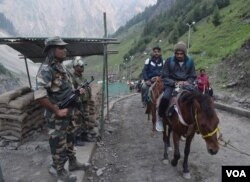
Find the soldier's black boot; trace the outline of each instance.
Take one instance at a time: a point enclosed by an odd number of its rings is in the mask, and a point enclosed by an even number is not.
[[[90,137],[87,133],[85,133],[81,135],[81,140],[85,142],[95,142],[96,140],[95,139]]]
[[[78,162],[76,158],[75,157],[71,159],[69,159],[69,168],[68,166],[69,171],[82,170],[87,170],[89,166],[89,163],[82,163]]]
[[[81,140],[83,139],[79,136],[77,136],[75,140],[75,146],[84,146],[85,145],[84,140]]]
[[[58,180],[60,180],[64,182],[76,182],[77,178],[75,175],[70,174],[67,170],[63,169],[57,172],[57,176]]]

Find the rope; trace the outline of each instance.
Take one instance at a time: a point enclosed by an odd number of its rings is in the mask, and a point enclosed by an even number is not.
[[[222,134],[221,133],[218,139],[219,141],[224,142],[222,144],[220,143],[218,144],[224,147],[232,150],[241,154],[243,154],[247,156],[250,156],[250,154],[239,149],[231,144],[230,140],[226,141],[222,138]]]

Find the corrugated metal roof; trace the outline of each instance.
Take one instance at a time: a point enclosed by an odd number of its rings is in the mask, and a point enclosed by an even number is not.
[[[66,46],[67,50],[67,56],[68,58],[77,56],[81,56],[86,57],[84,56],[99,55],[103,55],[104,53],[104,45],[107,44],[119,44],[119,42],[115,39],[108,38],[104,39],[100,38],[64,38],[62,37],[63,40],[69,44]],[[45,54],[43,53],[44,47],[44,42],[47,37],[40,38],[34,37],[16,37],[14,38],[8,37],[6,38],[0,38],[0,44],[8,45],[26,57],[32,60],[33,62],[38,63],[43,61],[45,57]]]

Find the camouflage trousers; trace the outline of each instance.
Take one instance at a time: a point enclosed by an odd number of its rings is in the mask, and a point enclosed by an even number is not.
[[[53,118],[47,119],[48,121],[49,135],[49,142],[53,163],[53,164],[57,171],[59,171],[63,169],[65,164],[68,159],[71,160],[75,158],[74,143],[74,137],[75,127],[71,124],[72,120],[71,117],[67,117],[69,118],[57,119]]]
[[[88,102],[82,102],[81,105],[81,116],[78,117],[77,122],[77,123],[79,126],[76,132],[76,136],[80,135],[85,132],[85,133],[87,132],[89,128],[88,123],[89,125],[89,106]]]

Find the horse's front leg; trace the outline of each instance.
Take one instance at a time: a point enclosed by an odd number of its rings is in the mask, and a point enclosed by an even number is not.
[[[190,179],[191,177],[188,167],[188,158],[190,151],[191,142],[193,138],[194,134],[195,133],[191,134],[191,135],[187,137],[185,145],[184,154],[183,169],[183,177],[186,179]]]
[[[152,109],[152,132],[155,132],[156,130],[156,118],[157,112],[155,106],[153,106]]]
[[[180,136],[175,132],[173,132],[173,136],[174,150],[174,157],[171,161],[172,166],[177,166],[178,162],[178,161],[180,158],[179,146]]]
[[[170,144],[170,137],[172,129],[171,126],[167,125],[168,126],[167,129],[168,127],[167,138],[167,147],[168,151],[172,151],[172,148]]]
[[[170,144],[169,133],[167,133],[167,128],[168,128],[165,122],[166,121],[163,121],[163,125],[164,129],[163,134],[164,150],[164,155],[163,162],[164,164],[168,164],[168,148]]]

